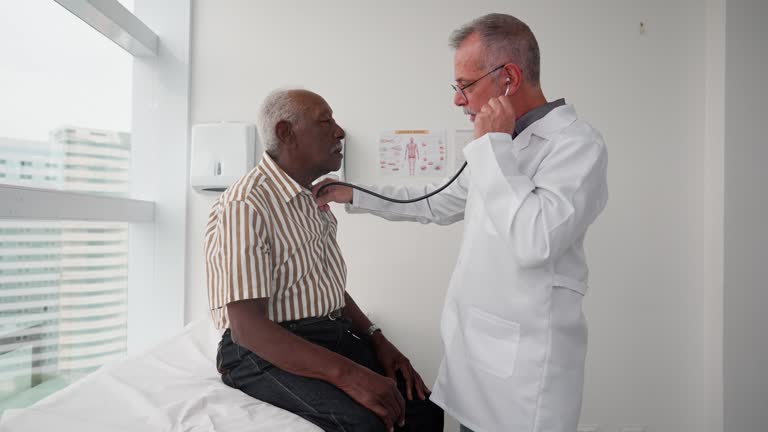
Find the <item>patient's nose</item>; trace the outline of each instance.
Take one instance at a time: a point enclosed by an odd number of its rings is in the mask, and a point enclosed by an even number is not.
[[[345,132],[343,128],[337,124],[336,126],[336,130],[334,136],[339,139],[343,139],[345,136]]]

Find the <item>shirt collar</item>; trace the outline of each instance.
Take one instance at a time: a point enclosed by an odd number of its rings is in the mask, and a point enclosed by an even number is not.
[[[297,182],[281,169],[273,159],[265,152],[259,164],[259,168],[266,176],[268,178],[274,182],[280,194],[287,203],[301,193],[304,189]]]
[[[565,99],[562,98],[555,101],[546,103],[542,105],[530,110],[521,116],[516,122],[514,131],[512,137],[513,139],[534,123],[543,118],[550,112],[557,107],[565,105]]]

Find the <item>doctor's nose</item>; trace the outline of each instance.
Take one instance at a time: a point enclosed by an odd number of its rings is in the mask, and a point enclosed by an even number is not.
[[[468,102],[462,91],[454,89],[453,101],[454,105],[455,105],[459,107],[466,105]]]

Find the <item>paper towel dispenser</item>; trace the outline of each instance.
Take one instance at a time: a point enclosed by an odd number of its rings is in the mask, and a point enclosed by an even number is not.
[[[193,125],[191,135],[191,152],[190,183],[193,188],[204,191],[223,191],[241,177],[252,169],[260,157],[263,150],[258,143],[255,124],[242,122],[219,122]]]

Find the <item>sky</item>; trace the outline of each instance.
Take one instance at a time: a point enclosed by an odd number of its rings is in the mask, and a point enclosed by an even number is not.
[[[131,116],[133,59],[131,55],[52,0],[0,0],[0,137],[47,141],[49,131],[63,125],[130,132]],[[127,9],[133,10],[133,0],[119,0]]]

